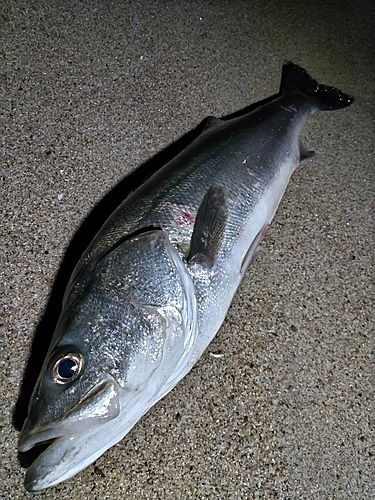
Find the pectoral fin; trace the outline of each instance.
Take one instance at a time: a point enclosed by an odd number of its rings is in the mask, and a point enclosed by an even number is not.
[[[189,261],[203,263],[212,268],[217,258],[223,239],[228,215],[226,202],[223,188],[219,186],[212,186],[205,195],[198,210],[191,240]]]

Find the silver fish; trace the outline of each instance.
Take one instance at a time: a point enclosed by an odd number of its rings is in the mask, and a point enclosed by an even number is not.
[[[260,243],[274,215],[292,174],[299,164],[313,156],[299,142],[299,134],[309,115],[317,111],[339,109],[350,105],[353,99],[335,88],[319,84],[297,65],[289,62],[283,65],[280,95],[247,114],[229,120],[210,118],[202,134],[126,199],[104,225],[81,259],[68,285],[63,302],[62,312],[30,403],[28,415],[20,435],[19,450],[24,452],[41,443],[52,441],[27,470],[25,484],[27,491],[38,491],[57,484],[77,474],[123,438],[143,415],[187,374],[205,350],[221,326],[234,295],[246,271],[258,252]]]

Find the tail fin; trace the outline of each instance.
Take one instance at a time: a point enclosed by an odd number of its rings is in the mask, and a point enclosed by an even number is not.
[[[282,71],[281,86],[281,92],[288,92],[299,91],[314,100],[319,110],[334,110],[344,108],[350,105],[355,99],[333,87],[331,87],[320,84],[309,75],[306,70],[295,64],[289,61],[284,63]]]

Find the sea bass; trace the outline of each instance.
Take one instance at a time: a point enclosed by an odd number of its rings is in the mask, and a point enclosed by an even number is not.
[[[45,361],[31,399],[28,416],[20,433],[19,450],[24,452],[41,443],[52,442],[27,469],[25,484],[27,491],[38,491],[57,484],[77,474],[123,438],[143,415],[187,374],[205,350],[221,326],[234,295],[249,266],[257,254],[262,239],[274,215],[293,172],[301,163],[313,155],[299,143],[299,134],[309,115],[318,111],[345,108],[354,100],[337,89],[319,84],[297,65],[289,62],[283,65],[280,94],[247,114],[230,119],[210,119],[201,135],[173,159],[130,194],[103,226],[78,263],[65,292],[61,314]]]

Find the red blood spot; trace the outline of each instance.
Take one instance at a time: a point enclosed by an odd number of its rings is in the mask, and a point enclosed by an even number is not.
[[[179,226],[186,227],[192,226],[195,222],[195,218],[194,214],[184,210],[183,209],[178,217],[177,216],[176,222]]]

